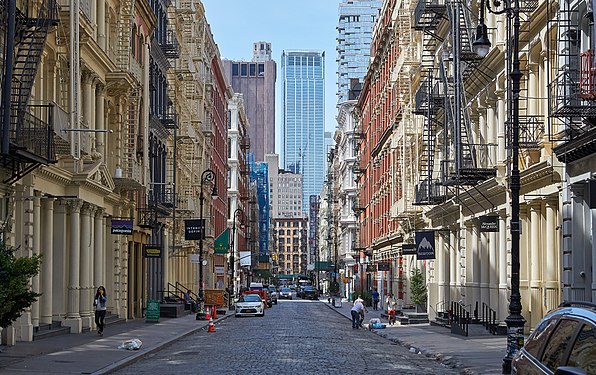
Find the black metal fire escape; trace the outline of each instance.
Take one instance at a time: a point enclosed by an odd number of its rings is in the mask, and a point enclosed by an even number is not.
[[[573,7],[567,3],[562,3],[552,27],[558,30],[558,44],[559,48],[557,52],[560,62],[557,74],[549,88],[550,115],[560,120],[565,126],[557,128],[554,122],[550,125],[549,134],[551,139],[563,141],[553,149],[558,158],[568,163],[596,153],[596,65],[594,59],[594,38],[593,13],[582,15],[577,4]],[[591,36],[588,45],[582,47],[582,34]],[[580,25],[580,20],[587,21]]]
[[[57,24],[57,10],[55,0],[43,0],[36,17],[29,14],[31,10],[26,2],[25,9],[16,9],[15,26],[15,36],[9,35],[7,26],[3,25],[4,46],[12,36],[14,40],[14,53],[12,57],[12,70],[7,61],[8,56],[4,56],[4,63],[3,70],[4,76],[3,85],[7,84],[9,78],[11,83],[10,98],[10,112],[8,124],[2,121],[4,138],[2,142],[2,153],[0,157],[0,165],[11,171],[11,176],[3,183],[14,183],[32,171],[41,164],[45,165],[55,162],[53,131],[52,105],[29,105],[32,89],[39,67],[43,50],[50,29]],[[1,0],[0,7],[4,21],[8,19],[7,15],[9,2]],[[3,96],[3,104],[8,99]],[[3,95],[7,94],[3,89]]]

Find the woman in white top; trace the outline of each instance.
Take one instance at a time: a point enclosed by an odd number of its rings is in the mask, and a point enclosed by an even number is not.
[[[103,286],[98,287],[98,288],[94,298],[95,316],[95,322],[97,326],[99,335],[103,337],[103,332],[105,324],[104,321],[107,309],[107,297],[105,289]]]

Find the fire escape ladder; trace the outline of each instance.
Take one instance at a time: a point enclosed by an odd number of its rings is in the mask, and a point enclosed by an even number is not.
[[[14,66],[12,76],[13,83],[11,97],[12,117],[11,122],[19,129],[23,122],[23,114],[26,110],[36,75],[41,61],[41,57],[50,27],[56,25],[56,6],[54,0],[44,0],[39,10],[38,17],[36,18],[16,17],[22,24],[18,26],[18,46],[14,61]]]
[[[420,66],[421,77],[426,76],[434,66],[436,47],[443,39],[436,33],[442,22],[446,20],[445,14],[447,10],[444,0],[418,0],[414,13],[414,19],[413,26],[414,30],[423,31],[423,48]]]
[[[118,39],[116,64],[119,69],[123,71],[129,71],[130,65],[131,32],[131,23],[133,20],[133,15],[135,3],[135,0],[122,0],[120,3],[120,10],[119,12],[120,16],[118,22],[119,25],[118,30],[119,35]]]

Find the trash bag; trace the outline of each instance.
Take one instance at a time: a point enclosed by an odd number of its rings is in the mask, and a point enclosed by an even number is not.
[[[127,340],[123,342],[122,343],[118,348],[119,349],[133,350],[137,350],[141,348],[142,344],[141,340],[137,339],[130,339],[132,340]]]
[[[381,323],[380,319],[378,318],[371,318],[369,322],[370,325],[379,324]]]

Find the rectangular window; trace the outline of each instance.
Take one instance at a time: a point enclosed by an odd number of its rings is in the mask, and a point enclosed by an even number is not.
[[[232,66],[232,76],[238,76],[239,74],[239,68],[237,63],[233,63]]]
[[[248,69],[247,64],[241,64],[241,76],[247,76],[248,74]]]
[[[252,77],[256,76],[256,64],[252,63],[249,66],[249,75]]]
[[[258,76],[264,76],[264,64],[260,63],[262,64],[258,64]]]

